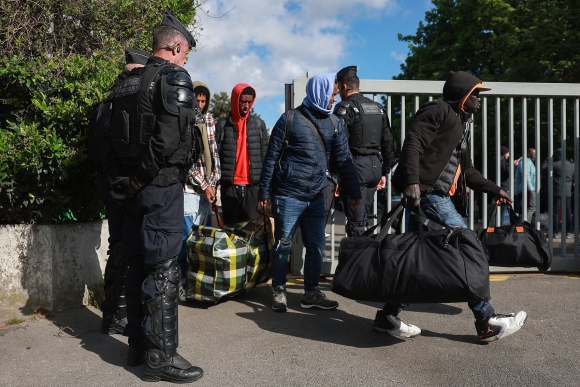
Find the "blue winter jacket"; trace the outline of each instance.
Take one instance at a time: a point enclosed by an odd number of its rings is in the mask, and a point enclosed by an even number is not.
[[[327,160],[320,143],[311,129],[298,114],[294,115],[291,132],[287,147],[284,146],[286,137],[285,128],[287,113],[283,113],[270,134],[269,144],[262,170],[258,196],[259,200],[270,200],[271,195],[286,196],[303,201],[312,201],[328,184],[326,172],[327,168]],[[325,145],[327,156],[334,161],[341,180],[341,189],[354,199],[361,198],[358,177],[352,160],[343,126],[340,120],[335,116],[338,130],[336,136],[334,127],[329,116],[300,104],[298,108],[302,114],[310,120],[318,130],[319,134]]]

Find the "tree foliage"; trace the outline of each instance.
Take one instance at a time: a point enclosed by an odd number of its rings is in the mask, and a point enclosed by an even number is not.
[[[549,82],[580,82],[580,30],[577,16],[580,11],[580,3],[576,0],[432,0],[435,8],[425,13],[425,23],[421,22],[415,35],[399,36],[399,40],[409,43],[410,54],[401,68],[402,72],[395,79],[444,80],[448,70],[461,70],[469,72],[486,81]]]
[[[160,23],[164,9],[171,9],[186,26],[194,24],[195,12],[200,3],[196,0],[162,0],[154,2],[146,0],[13,0],[0,2],[0,223],[32,222],[41,219],[45,222],[73,217],[79,220],[97,219],[103,211],[96,195],[96,170],[90,168],[86,159],[89,133],[95,105],[100,102],[124,63],[124,48],[150,49],[152,29]]]
[[[228,116],[230,112],[230,98],[227,93],[223,91],[219,93],[214,93],[214,95],[211,99],[210,104],[210,110],[216,122],[220,119]]]

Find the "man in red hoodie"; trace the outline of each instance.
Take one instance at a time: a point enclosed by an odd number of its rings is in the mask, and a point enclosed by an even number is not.
[[[240,83],[233,88],[231,96],[231,111],[228,117],[220,119],[216,126],[216,138],[221,166],[221,200],[225,223],[230,224],[252,219],[258,219],[257,205],[258,201],[258,187],[264,158],[268,147],[269,137],[264,121],[250,113],[256,97],[255,89],[248,84]]]

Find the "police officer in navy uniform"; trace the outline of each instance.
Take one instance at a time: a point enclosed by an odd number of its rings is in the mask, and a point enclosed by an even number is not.
[[[109,146],[102,159],[108,178],[113,179],[111,196],[122,203],[125,211],[122,240],[128,266],[125,283],[128,322],[124,334],[129,337],[129,352],[126,365],[134,366],[145,363],[142,379],[146,381],[164,380],[176,383],[192,382],[202,377],[203,370],[192,365],[177,353],[178,341],[178,289],[181,273],[176,259],[181,247],[184,205],[183,198],[183,185],[186,180],[187,170],[199,153],[200,135],[195,123],[197,105],[190,76],[184,68],[188,52],[196,45],[193,37],[174,15],[167,11],[160,26],[153,31],[153,54],[144,68],[133,70],[116,90],[112,100]]]
[[[386,176],[390,171],[390,166],[394,156],[394,143],[388,117],[382,105],[366,97],[359,93],[359,80],[356,66],[349,66],[344,68],[337,73],[337,81],[341,102],[335,106],[334,114],[341,118],[347,130],[346,131],[353,160],[357,171],[362,197],[360,204],[355,210],[350,209],[352,200],[348,195],[342,194],[344,208],[347,219],[346,232],[348,236],[360,236],[367,229],[367,214],[373,214],[372,205],[376,191],[384,188],[386,184]]]
[[[108,256],[104,276],[104,283],[105,299],[101,305],[103,315],[101,333],[106,334],[122,334],[127,323],[124,290],[125,275],[127,266],[121,243],[124,211],[121,203],[113,199],[109,194],[111,187],[107,178],[106,174],[102,173],[97,186],[99,196],[105,205],[105,211],[108,222],[109,236],[108,241],[109,247],[107,252]],[[105,133],[110,129],[101,126],[105,123],[109,124],[112,97],[116,89],[130,73],[135,68],[144,67],[151,54],[145,50],[126,49],[125,54],[126,65],[124,69],[117,77],[109,92],[109,97],[99,104],[96,113],[94,129],[89,148],[89,158],[96,163],[98,168],[101,169],[100,161]]]

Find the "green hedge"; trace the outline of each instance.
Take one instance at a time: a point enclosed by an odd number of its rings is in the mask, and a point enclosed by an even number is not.
[[[54,222],[73,219],[82,221],[100,219],[104,210],[95,190],[98,174],[87,158],[88,141],[94,108],[102,99],[124,64],[123,52],[125,48],[150,49],[152,29],[159,24],[164,10],[169,8],[187,25],[192,25],[199,1],[177,0],[152,1],[70,0],[38,0],[34,2],[17,0],[0,4],[0,223]]]

